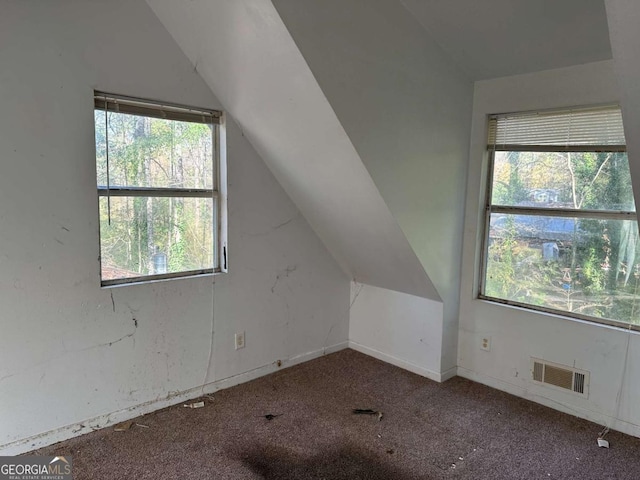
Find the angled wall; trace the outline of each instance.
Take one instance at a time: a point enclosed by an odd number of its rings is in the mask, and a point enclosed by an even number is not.
[[[151,7],[228,111],[238,120],[245,135],[265,161],[273,173],[348,275],[360,282],[440,301],[439,295],[384,201],[357,153],[270,0],[196,0],[182,3],[169,0],[147,0]]]
[[[472,83],[442,50],[399,0],[273,0],[274,4],[381,194],[439,293],[444,303],[442,335],[442,371],[455,371],[456,359],[463,217],[473,89]],[[414,334],[414,342],[419,342],[418,330],[407,325],[394,325],[394,315],[384,320],[390,325],[371,324],[371,319],[362,319],[362,328],[409,328]],[[390,343],[385,347],[390,355],[402,355],[407,351]],[[415,326],[428,323],[430,319],[425,318]]]
[[[143,0],[24,2],[0,0],[0,162],[0,306],[0,453],[12,455],[117,422],[276,370],[278,359],[286,366],[347,345],[350,282],[230,117],[228,135],[230,273],[213,277],[176,280],[108,289],[100,289],[98,228],[93,115],[93,89],[219,109],[217,99]],[[234,332],[246,331],[246,348],[234,351]]]
[[[455,368],[441,371],[442,303],[409,294],[352,282],[349,330],[349,347],[366,354],[439,382],[444,381],[455,375]]]

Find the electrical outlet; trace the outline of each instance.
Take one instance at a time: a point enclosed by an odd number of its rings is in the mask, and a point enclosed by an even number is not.
[[[481,350],[488,351],[492,350],[491,349],[491,337],[487,336],[488,337],[482,337],[480,346]]]
[[[235,349],[237,350],[245,347],[245,332],[235,333]]]

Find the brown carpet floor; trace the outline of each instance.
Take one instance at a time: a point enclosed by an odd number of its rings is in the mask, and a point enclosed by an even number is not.
[[[189,409],[177,405],[139,418],[135,421],[149,428],[133,425],[129,431],[119,432],[107,428],[33,452],[37,454],[73,456],[75,479],[386,479],[640,479],[640,439],[615,432],[607,434],[611,449],[598,448],[595,440],[602,427],[458,377],[442,385],[348,349],[217,393],[206,400],[205,408]],[[354,408],[381,410],[385,414],[380,422],[375,416],[351,414]],[[266,414],[281,415],[267,420]]]

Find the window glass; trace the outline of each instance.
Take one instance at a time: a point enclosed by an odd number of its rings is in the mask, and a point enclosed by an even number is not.
[[[141,100],[96,93],[95,123],[96,173],[99,201],[101,268],[102,284],[106,286],[137,281],[171,278],[219,271],[218,236],[220,231],[219,192],[216,163],[218,156],[216,138],[219,120],[216,112],[198,111],[184,107],[166,107]],[[105,108],[121,109],[125,112],[105,110]]]
[[[640,324],[640,298],[639,294],[640,265],[637,261],[640,255],[640,246],[637,222],[629,220],[609,220],[525,215],[491,214],[486,264],[485,295],[492,297],[567,312]]]
[[[640,325],[640,242],[628,158],[625,150],[621,116],[618,107],[600,107],[590,110],[565,110],[555,116],[554,112],[516,114],[491,117],[489,141],[505,137],[504,144],[489,143],[490,167],[490,200],[486,212],[481,297],[530,308],[611,324]],[[596,138],[597,144],[588,145],[588,138]],[[559,124],[563,133],[557,135]]]
[[[214,183],[212,163],[213,147],[212,125],[161,119],[113,112],[106,113],[102,110],[95,110],[97,182],[101,186],[106,186],[108,180],[111,187],[124,186],[195,189],[212,189]],[[109,119],[109,176],[107,179],[106,130],[105,114]]]
[[[626,152],[565,152],[495,151],[492,189],[492,205],[525,206],[547,208],[622,210],[631,211],[635,210],[628,160]]]
[[[128,278],[151,275],[211,269],[213,265],[213,256],[215,229],[213,224],[214,216],[214,198],[146,197],[114,197],[110,198],[111,210],[109,217],[106,197],[101,196],[100,204],[101,254],[102,276],[104,280],[113,280],[120,277]]]

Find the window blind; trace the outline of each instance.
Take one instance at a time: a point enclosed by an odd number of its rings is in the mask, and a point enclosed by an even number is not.
[[[489,117],[488,146],[497,150],[525,150],[527,146],[551,147],[566,148],[588,146],[588,150],[597,149],[604,147],[616,147],[623,150],[626,144],[623,127],[621,111],[619,106],[607,106],[549,111],[493,115]]]
[[[148,103],[135,99],[96,92],[94,96],[94,104],[96,109],[127,114],[165,119],[170,120],[196,123],[215,124],[219,124],[220,120],[221,112],[214,110],[201,110],[169,104],[158,104]]]

